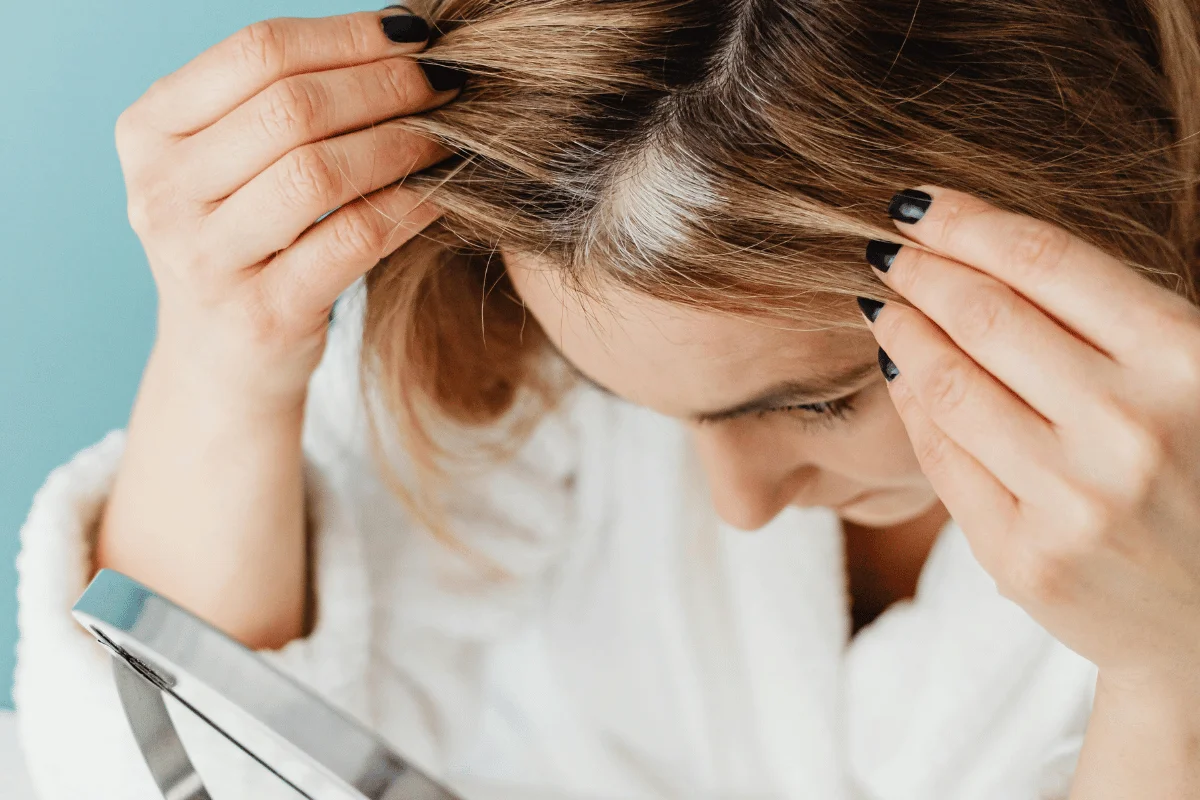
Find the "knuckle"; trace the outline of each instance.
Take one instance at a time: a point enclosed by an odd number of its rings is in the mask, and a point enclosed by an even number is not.
[[[377,50],[377,41],[379,33],[378,23],[372,18],[367,18],[357,15],[347,15],[336,19],[343,28],[343,35],[336,38],[347,43],[349,47],[348,55],[355,56],[362,54],[374,54]]]
[[[156,217],[152,211],[152,204],[145,202],[139,196],[131,194],[127,203],[127,216],[132,230],[141,236],[153,230]]]
[[[1076,503],[1073,515],[1078,521],[1073,524],[1066,525],[1056,534],[1055,551],[1061,558],[1079,558],[1099,552],[1108,544],[1111,522],[1115,516],[1106,504],[1094,499],[1085,499]]]
[[[1061,554],[1069,554],[1075,557],[1094,553],[1113,545],[1114,523],[1119,515],[1114,509],[1112,499],[1101,496],[1093,490],[1081,488],[1063,497],[1062,506],[1062,518],[1066,520],[1057,533],[1057,551]]]
[[[234,37],[234,48],[241,65],[249,67],[256,75],[269,76],[280,74],[286,61],[285,43],[286,37],[280,27],[282,23],[278,20],[269,19],[255,22],[241,29]]]
[[[140,182],[128,188],[127,214],[132,230],[143,235],[154,232],[159,228],[164,215],[164,211],[174,205],[173,195],[162,181],[153,183]]]
[[[1013,324],[1017,311],[1017,303],[1014,294],[1009,290],[990,281],[982,281],[976,289],[966,294],[961,303],[957,304],[953,324],[956,337],[961,336],[966,344],[990,342],[995,338],[997,331],[1006,330]]]
[[[897,410],[902,417],[907,417],[913,409],[921,411],[920,401],[913,391],[901,393],[901,396],[895,399]]]
[[[121,112],[117,117],[114,128],[114,138],[119,150],[134,137],[137,125],[136,114],[131,105]]]
[[[980,200],[970,195],[952,192],[938,198],[937,220],[939,220],[941,238],[946,242],[951,243],[963,235],[962,225],[972,217],[988,209],[988,205]]]
[[[934,363],[925,382],[923,393],[926,404],[934,415],[950,415],[956,412],[966,401],[971,376],[965,365],[960,359],[949,356],[943,356]]]
[[[113,140],[120,164],[127,180],[149,171],[147,165],[157,157],[158,148],[151,146],[146,123],[142,118],[141,113],[134,105],[123,111],[116,120],[113,131]]]
[[[379,225],[374,211],[368,208],[364,210],[357,209],[344,215],[332,229],[331,251],[338,260],[352,260],[381,257],[383,248]]]
[[[1147,319],[1146,340],[1156,346],[1153,363],[1156,374],[1170,383],[1174,395],[1195,407],[1200,398],[1200,307],[1181,296],[1174,294],[1160,295],[1159,302]]]
[[[926,263],[934,255],[921,247],[905,246],[900,252],[901,257],[898,262],[902,268],[894,268],[889,271],[890,281],[896,290],[902,294],[911,295],[920,276],[925,275]]]
[[[1200,401],[1200,324],[1194,327],[1187,326],[1177,335],[1171,335],[1164,340],[1178,343],[1169,349],[1169,353],[1174,354],[1166,368],[1168,377],[1177,388],[1179,394],[1193,402]]]
[[[918,446],[915,454],[923,470],[928,474],[934,474],[945,471],[951,456],[950,440],[942,434],[934,434],[925,437]]]
[[[1170,317],[1177,327],[1181,329],[1200,347],[1200,306],[1180,294],[1172,294],[1168,299]]]
[[[129,182],[127,209],[149,228],[161,228],[172,226],[180,220],[192,216],[186,187],[172,177],[167,169],[158,170],[159,174],[151,177],[147,174]]]
[[[1163,438],[1147,428],[1140,428],[1129,433],[1130,441],[1127,456],[1126,477],[1121,487],[1122,493],[1119,498],[1125,508],[1135,508],[1148,499],[1167,468],[1167,446]]]
[[[330,164],[322,148],[314,146],[307,146],[294,151],[284,160],[280,182],[280,192],[285,203],[291,208],[300,209],[325,208],[340,197],[342,180],[340,171]]]
[[[259,122],[269,138],[286,142],[306,140],[310,137],[322,103],[316,96],[317,90],[316,84],[300,76],[276,82],[267,93],[264,105],[259,115]]]
[[[1011,246],[1008,260],[1012,268],[1028,278],[1044,279],[1060,266],[1071,241],[1070,234],[1056,226],[1033,220],[1022,220],[1010,236]]]
[[[1147,483],[1161,475],[1168,465],[1168,447],[1165,436],[1145,424],[1131,430],[1130,458],[1132,462],[1131,467],[1135,481]]]
[[[1104,403],[1104,423],[1107,438],[1123,464],[1122,479],[1119,487],[1112,487],[1112,491],[1120,492],[1117,498],[1127,504],[1135,505],[1147,497],[1154,483],[1168,467],[1170,450],[1166,435],[1122,402],[1109,397]]]
[[[401,107],[414,107],[420,99],[421,90],[413,79],[413,71],[409,68],[412,60],[406,59],[394,59],[380,65],[381,69],[376,72],[374,77],[379,81],[384,92],[397,98]]]
[[[1010,560],[1009,568],[1003,573],[1003,580],[997,580],[997,587],[1005,596],[1018,602],[1031,600],[1042,606],[1055,606],[1069,603],[1076,592],[1077,582],[1075,560],[1070,551],[1059,547],[1027,547],[1018,548],[1018,555]]]

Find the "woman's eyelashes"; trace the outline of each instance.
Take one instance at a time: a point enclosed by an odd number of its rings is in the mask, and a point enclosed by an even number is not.
[[[779,408],[773,411],[794,414],[805,428],[820,426],[825,427],[830,427],[848,418],[854,409],[854,395],[820,403],[796,405]]]
[[[857,393],[845,397],[813,404],[799,404],[755,411],[748,411],[725,417],[718,421],[726,421],[751,416],[760,419],[768,415],[784,413],[793,417],[806,427],[821,426],[831,426],[849,417],[854,410]]]

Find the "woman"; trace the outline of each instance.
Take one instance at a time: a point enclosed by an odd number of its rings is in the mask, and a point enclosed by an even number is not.
[[[1200,46],[1196,6],[1179,0],[1028,0],[837,3],[670,0],[446,0],[409,14],[403,7],[319,20],[282,19],[251,26],[155,84],[117,123],[132,217],[160,290],[160,328],[127,432],[115,432],[48,478],[23,531],[17,697],[31,772],[46,798],[152,796],[110,686],[104,655],[67,613],[97,567],[113,567],[174,598],[345,708],[437,776],[583,797],[976,798],[1200,797],[1193,742],[1200,731],[1200,577],[1194,520],[1200,518],[1196,188],[1200,162]],[[203,726],[183,730],[216,797],[278,793]]]

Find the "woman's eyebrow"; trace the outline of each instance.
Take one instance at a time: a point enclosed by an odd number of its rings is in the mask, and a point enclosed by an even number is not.
[[[838,373],[817,376],[804,381],[786,380],[770,386],[746,400],[721,410],[700,412],[690,415],[691,420],[700,423],[717,422],[747,413],[770,410],[787,405],[806,404],[829,400],[857,387],[870,375],[879,370],[877,359],[873,357],[870,361],[854,364]],[[594,388],[615,398],[624,399],[618,394],[581,371],[573,362],[563,356],[562,360],[577,377]]]

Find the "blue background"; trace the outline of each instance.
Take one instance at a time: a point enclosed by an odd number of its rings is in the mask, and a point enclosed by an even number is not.
[[[19,532],[33,496],[51,470],[126,421],[154,335],[155,291],[141,245],[127,222],[125,189],[112,133],[118,116],[155,81],[255,20],[276,17],[322,17],[384,7],[309,0],[212,0],[199,4],[150,0],[119,0],[113,3],[61,1],[54,3],[7,3],[3,13],[7,33],[0,55],[0,181],[8,200],[0,208],[0,477],[0,706],[11,707],[11,683],[16,635],[15,565]]]

